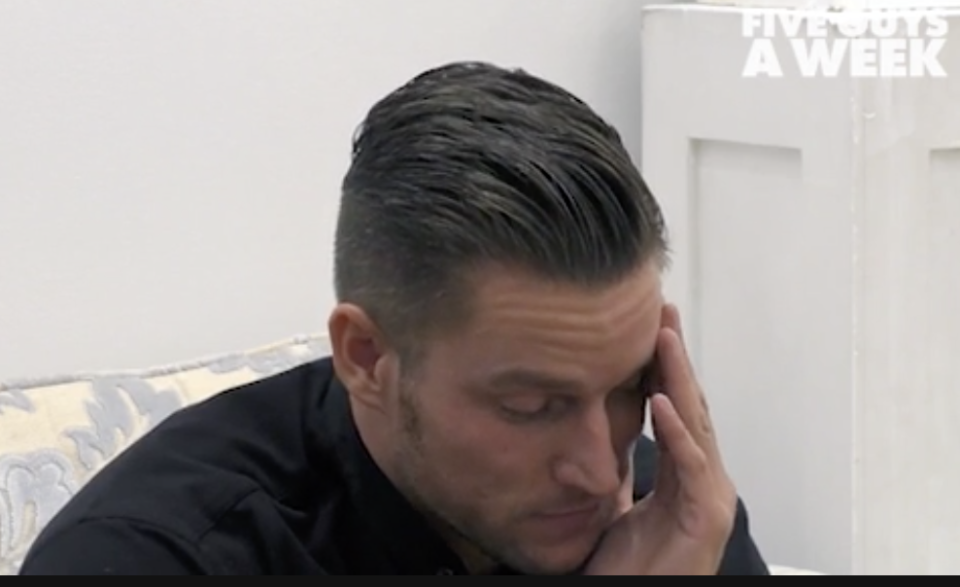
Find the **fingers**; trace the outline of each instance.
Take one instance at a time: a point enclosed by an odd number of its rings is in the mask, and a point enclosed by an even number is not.
[[[708,405],[693,371],[693,367],[685,348],[681,335],[682,328],[678,311],[673,305],[667,305],[664,310],[662,323],[663,327],[658,344],[659,366],[663,380],[663,386],[675,411],[690,433],[693,439],[710,458],[719,460],[719,454]]]
[[[665,393],[658,394],[651,399],[651,408],[663,459],[658,470],[657,489],[680,498],[677,503],[685,503],[692,507],[677,509],[689,533],[699,536],[715,536],[719,540],[726,540],[732,527],[736,506],[736,491],[724,468],[707,405],[683,342],[679,313],[674,306],[667,306],[664,310],[657,350],[658,362]]]
[[[669,403],[669,399],[661,393],[657,393],[650,398],[650,410],[654,436],[659,453],[658,464],[655,481],[655,491],[658,495],[667,496],[674,496],[678,494],[680,489],[679,480],[677,476],[677,465],[671,450],[674,445],[682,444],[689,435],[676,412]],[[676,431],[677,426],[684,427],[683,435]],[[668,406],[662,406],[665,401]],[[682,447],[679,452],[684,453]]]
[[[634,461],[632,457],[628,460],[628,471],[618,494],[618,515],[622,515],[627,513],[635,506],[634,494],[635,480]],[[631,449],[631,455],[635,452]]]
[[[712,427],[704,398],[687,360],[685,351],[678,336],[671,330],[662,331],[658,349],[661,365],[664,388],[673,405],[698,442],[708,440],[712,435]]]
[[[706,470],[707,459],[706,455],[685,424],[669,398],[662,394],[657,394],[651,400],[651,409],[657,443],[661,453],[661,460],[658,472],[656,491],[662,495],[677,495],[683,486],[683,490],[695,494],[711,491],[711,477]]]
[[[675,305],[668,304],[663,307],[661,324],[661,328],[669,329],[675,333],[683,349],[684,361],[692,374],[693,371],[692,362],[686,349],[686,342],[683,330],[681,318],[679,311]]]
[[[676,306],[672,304],[667,304],[663,307],[661,326],[663,328],[667,328],[675,332],[684,344],[685,344],[680,314]]]

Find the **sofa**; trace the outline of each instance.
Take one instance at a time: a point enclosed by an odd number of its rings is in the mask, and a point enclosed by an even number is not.
[[[89,479],[133,442],[174,412],[226,390],[281,372],[328,354],[327,340],[321,336],[301,336],[254,349],[172,365],[136,371],[82,374],[35,380],[0,382],[0,575],[15,575],[28,549],[42,528]],[[771,569],[775,575],[816,574],[780,566]]]

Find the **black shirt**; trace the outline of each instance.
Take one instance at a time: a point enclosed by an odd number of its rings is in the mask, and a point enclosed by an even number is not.
[[[176,413],[142,438],[96,475],[40,534],[21,568],[22,575],[172,575],[467,574],[459,559],[383,475],[365,449],[354,426],[345,389],[335,377],[329,358],[232,390]],[[766,575],[767,569],[749,534],[746,512],[741,505],[721,573],[729,575]],[[637,497],[650,491],[657,456],[652,441],[644,440],[637,453]]]

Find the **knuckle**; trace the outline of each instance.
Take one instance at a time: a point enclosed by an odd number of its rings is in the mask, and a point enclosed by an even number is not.
[[[710,471],[710,461],[703,451],[698,450],[693,453],[690,458],[689,467],[692,472],[698,475],[707,475]]]
[[[736,505],[730,506],[727,500],[722,500],[717,503],[712,519],[712,524],[713,530],[719,539],[724,539],[732,533],[736,523]]]
[[[713,434],[713,429],[711,421],[708,417],[703,417],[700,421],[698,426],[699,430],[702,435],[709,436]]]

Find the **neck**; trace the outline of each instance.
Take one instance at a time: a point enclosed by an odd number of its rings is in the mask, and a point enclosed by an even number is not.
[[[448,524],[428,513],[421,510],[431,525],[453,552],[459,557],[467,571],[471,575],[492,575],[500,566],[497,562]]]
[[[387,430],[385,423],[379,421],[376,413],[361,405],[357,405],[351,398],[352,412],[357,431],[368,453],[383,474],[414,509],[422,515],[429,525],[461,560],[470,575],[491,575],[499,566],[496,562],[428,508],[407,485],[402,474],[393,465],[396,460],[390,457],[390,445],[381,431]]]

